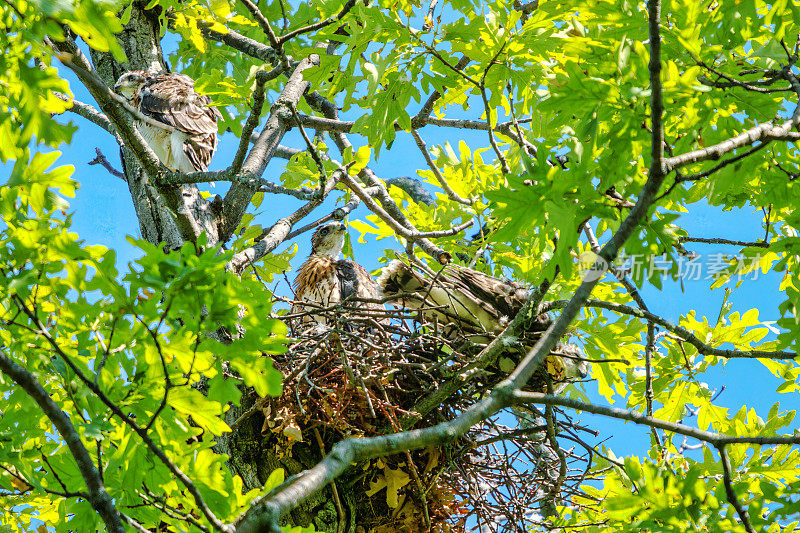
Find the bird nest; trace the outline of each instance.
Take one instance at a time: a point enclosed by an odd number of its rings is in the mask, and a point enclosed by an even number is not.
[[[284,316],[296,338],[285,354],[274,356],[275,366],[285,375],[283,395],[268,402],[263,433],[276,440],[276,449],[290,450],[300,442],[317,446],[320,456],[342,438],[376,436],[450,421],[506,376],[496,367],[469,369],[483,346],[468,341],[469,335],[454,335],[452,327],[424,319],[422,309],[370,309],[346,303],[325,308],[301,301],[306,309]],[[472,428],[465,436],[447,444],[381,458],[351,469],[346,478],[339,479],[332,490],[340,520],[356,508],[355,530],[367,532],[463,531],[517,531],[543,524],[541,510],[553,510],[555,505],[574,504],[589,470],[591,446],[582,455],[558,445],[565,437],[581,443],[576,432],[583,430],[557,409],[547,415],[531,410],[501,413]],[[531,389],[546,391],[553,378],[543,369],[531,381]]]

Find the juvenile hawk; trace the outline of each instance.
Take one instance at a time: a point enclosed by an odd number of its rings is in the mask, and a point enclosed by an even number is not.
[[[379,297],[378,286],[367,270],[353,261],[339,258],[344,245],[346,226],[338,222],[331,222],[317,228],[312,237],[312,249],[310,255],[300,268],[294,283],[295,301],[313,303],[323,307],[328,307],[352,297],[375,299]],[[327,320],[323,316],[313,314],[300,319],[300,325],[305,326],[312,324],[326,324]],[[350,307],[379,310],[386,309],[382,304],[359,302],[351,302]],[[301,302],[292,306],[292,314],[313,309],[315,306],[303,306]]]
[[[382,293],[387,296],[411,293],[415,296],[400,299],[401,305],[422,310],[423,316],[428,320],[436,320],[452,335],[460,335],[477,343],[488,342],[503,330],[522,308],[529,295],[529,289],[512,281],[505,281],[462,266],[449,264],[434,279],[417,273],[406,263],[394,259],[384,268],[377,281]],[[566,381],[578,377],[585,378],[589,369],[578,346],[560,343],[548,358],[546,368],[554,381]],[[542,314],[528,321],[520,340],[526,346],[531,346],[553,321],[547,314]],[[499,363],[500,371],[508,372],[516,365],[515,361],[502,357]]]
[[[217,121],[221,116],[218,110],[211,106],[209,97],[194,92],[194,81],[188,76],[179,73],[151,74],[143,70],[135,70],[123,74],[116,82],[114,90],[129,100],[134,107],[144,115],[175,128],[172,132],[137,120],[137,128],[161,162],[171,170],[187,173],[207,170],[212,156],[217,146]]]

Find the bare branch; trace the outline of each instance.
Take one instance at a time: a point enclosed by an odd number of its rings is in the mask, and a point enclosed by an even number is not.
[[[402,212],[389,194],[383,184],[372,171],[369,167],[365,167],[359,175],[363,183],[369,188],[375,188],[374,197],[377,197],[383,210],[400,225],[413,232],[418,231]],[[326,118],[338,120],[338,111],[335,105],[317,93],[312,93],[305,96],[308,103],[313,107],[322,111]],[[417,238],[414,242],[423,250],[442,264],[448,263],[451,259],[450,254],[438,247],[426,238]],[[341,133],[333,133],[331,136],[338,148],[343,153],[348,148],[352,149],[352,145],[345,135]]]
[[[598,300],[590,299],[586,301],[586,306],[604,309],[650,321],[669,331],[695,347],[700,354],[729,358],[763,358],[779,360],[797,359],[798,353],[783,351],[735,350],[728,350],[716,348],[704,343],[692,333],[687,330],[651,313],[626,305]],[[547,302],[544,306],[544,310],[552,310],[565,307],[569,301],[563,300]]]
[[[278,41],[269,21],[261,12],[257,5],[249,0],[240,0],[243,5],[248,9],[265,34],[266,34],[273,49],[277,52],[281,49],[281,45]]]
[[[510,173],[510,169],[504,156],[496,142],[492,125],[492,110],[486,93],[485,80],[488,73],[506,47],[506,43],[504,43],[489,62],[482,75],[478,86],[484,105],[484,110],[486,117],[488,129],[488,135],[490,143],[496,154],[501,164],[501,169],[504,174]]]
[[[319,22],[293,30],[282,36],[277,41],[279,46],[281,46],[291,39],[299,35],[320,29],[331,24],[340,21],[354,6],[357,0],[348,0],[341,9],[339,13]]]
[[[327,181],[321,191],[317,191],[313,198],[290,215],[279,220],[266,232],[259,237],[254,245],[235,254],[225,268],[238,274],[248,265],[259,259],[274,250],[278,245],[286,240],[293,226],[322,203],[338,181],[342,172],[346,173],[346,169],[336,170]]]
[[[104,167],[108,172],[114,176],[123,180],[127,180],[125,174],[115,169],[107,159],[102,153],[100,149],[96,147],[96,157],[87,164],[92,165],[100,165]]]
[[[800,132],[791,131],[800,124],[800,119],[794,117],[776,126],[772,121],[760,124],[736,136],[715,145],[668,158],[664,162],[666,171],[671,171],[692,164],[709,160],[718,160],[724,155],[738,148],[760,142],[764,142],[772,140],[784,140],[795,141],[800,139]]]
[[[743,159],[759,151],[769,145],[772,140],[765,140],[749,150],[737,155],[724,160],[720,163],[705,171],[687,176],[681,176],[677,177],[672,185],[663,193],[659,196],[659,200],[669,195],[679,183],[690,181],[696,181],[705,178],[727,166]]]
[[[271,73],[264,71],[259,71],[256,75],[256,86],[253,95],[253,102],[250,113],[244,125],[238,149],[229,170],[230,173],[234,174],[238,173],[241,169],[250,140],[252,134],[260,119],[265,96],[266,84]]]
[[[515,403],[530,403],[560,406],[617,419],[624,420],[686,436],[717,446],[731,444],[782,445],[795,445],[800,444],[800,435],[772,436],[750,435],[729,435],[710,432],[681,424],[653,418],[638,412],[612,407],[600,406],[561,396],[552,396],[534,392],[518,391],[513,394]]]
[[[345,172],[342,180],[360,199],[367,207],[371,211],[377,215],[399,235],[411,242],[417,243],[428,253],[438,261],[443,264],[449,262],[450,254],[431,243],[428,248],[422,244],[424,240],[430,237],[439,237],[453,235],[471,226],[473,223],[472,219],[461,225],[448,230],[432,232],[421,232],[409,229],[403,225],[391,215],[380,205],[352,178]]]
[[[433,27],[433,18],[436,7],[438,3],[438,0],[431,0],[429,6],[425,22],[423,25],[423,31],[430,31]]]
[[[90,105],[74,99],[67,95],[62,93],[55,93],[55,96],[64,101],[70,102],[72,104],[69,110],[87,120],[102,128],[113,135],[121,142],[121,140],[118,136],[116,129],[110,120],[100,111]]]
[[[208,40],[219,42],[231,47],[247,55],[273,65],[277,65],[279,61],[278,53],[270,47],[234,31],[229,31],[225,33],[220,33],[210,29],[201,22],[199,24],[202,36]],[[297,66],[290,59],[290,68]]]
[[[744,241],[732,240],[720,238],[710,238],[688,237],[680,237],[680,242],[682,243],[689,242],[711,244],[718,244],[731,245],[745,247],[756,247],[767,248],[769,247],[769,243],[765,241],[750,242]]]
[[[432,111],[435,104],[442,96],[438,90],[434,90],[428,98],[423,106],[420,110],[411,120],[412,129],[416,129],[420,127],[424,126]],[[460,71],[471,61],[467,56],[463,56],[456,65],[455,68]],[[429,17],[435,6],[438,0],[432,0],[429,13]]]

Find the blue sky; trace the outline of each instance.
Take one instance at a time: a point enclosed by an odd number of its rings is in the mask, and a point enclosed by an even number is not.
[[[82,184],[75,198],[70,200],[74,231],[89,244],[101,244],[117,250],[118,266],[124,270],[126,264],[136,258],[137,250],[126,241],[126,235],[141,236],[126,183],[100,167],[87,165],[95,156],[95,147],[99,148],[116,168],[120,168],[119,151],[112,137],[96,126],[69,112],[64,118],[74,121],[79,127],[71,145],[60,147],[63,154],[57,164],[72,164],[76,168],[74,178]],[[775,401],[781,401],[785,408],[792,407],[786,398],[773,392],[777,384],[763,365],[753,360],[731,360],[724,367],[720,365],[705,376],[711,391],[726,387],[718,402],[735,412],[744,404],[764,415]],[[717,318],[725,289],[709,290],[710,280],[684,281],[683,291],[679,283],[666,281],[662,291],[646,285],[641,293],[652,311],[675,323],[681,315],[693,309],[699,318],[705,316],[712,322]],[[744,209],[723,212],[713,207],[699,205],[677,222],[691,235],[698,237],[721,237],[740,240],[757,240],[763,237],[760,212]],[[761,321],[778,320],[777,304],[783,299],[778,290],[781,274],[771,273],[754,280],[746,280],[729,298],[734,310],[742,312],[754,307],[759,307]],[[608,420],[602,417],[582,414],[580,419],[601,432],[601,438],[610,438],[606,443],[618,455],[643,455],[649,446],[649,436],[645,428]],[[416,176],[416,169],[424,167],[424,161],[409,134],[399,133],[391,149],[381,151],[380,159],[370,165],[380,177]],[[429,126],[420,131],[429,148],[448,141],[455,145],[462,139],[473,148],[485,147],[486,132],[450,130]],[[385,248],[401,249],[397,242],[387,238],[377,242],[369,235],[365,244],[357,244],[358,234],[351,230],[356,259],[370,270],[376,269]],[[263,212],[255,221],[265,227],[296,209],[301,202],[289,197],[268,195],[259,210]],[[229,134],[222,136],[210,170],[224,169],[230,164],[238,143],[236,138]],[[736,247],[689,243],[686,248],[705,255],[719,252],[734,254]],[[296,238],[299,250],[292,263],[294,269],[306,258],[309,248],[309,233]],[[263,177],[278,182],[285,161],[274,157]],[[67,75],[76,99],[91,103],[92,99],[74,78]],[[303,149],[304,143],[297,131],[291,131],[281,144]],[[608,402],[598,395],[596,383],[588,383],[584,387],[591,400],[604,406]],[[329,200],[301,225],[329,212],[334,200]],[[228,184],[221,183],[210,189],[213,193],[224,194]],[[349,218],[363,218],[367,211],[362,205]],[[355,135],[350,138],[358,147],[364,142]],[[10,166],[0,172],[8,174]],[[287,291],[285,284],[277,290]]]

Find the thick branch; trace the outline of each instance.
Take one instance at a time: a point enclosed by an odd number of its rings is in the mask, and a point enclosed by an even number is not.
[[[278,54],[270,47],[234,31],[229,31],[226,33],[220,33],[201,26],[201,34],[207,39],[223,43],[243,53],[255,58],[274,65],[278,63]]]
[[[89,501],[94,509],[100,516],[109,532],[124,533],[125,529],[122,523],[122,519],[105,488],[100,475],[78,433],[67,416],[38,382],[32,374],[2,353],[0,353],[0,370],[10,378],[32,398],[40,407],[56,428],[59,434],[68,447],[75,460],[89,492]]]
[[[692,164],[709,160],[716,160],[738,148],[760,142],[767,142],[771,140],[786,140],[795,141],[800,139],[800,132],[791,131],[800,124],[799,118],[793,118],[775,126],[772,120],[754,127],[736,136],[715,145],[666,159],[664,163],[667,172]]]
[[[319,61],[317,56],[311,56],[298,64],[279,97],[272,107],[271,113],[258,139],[244,162],[241,172],[242,179],[234,182],[223,200],[223,222],[220,233],[220,241],[224,242],[229,239],[248,207],[253,195],[261,185],[259,182],[280,141],[292,123],[292,115],[289,106],[296,104],[309,86],[308,82],[303,79],[303,71]]]

